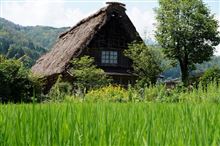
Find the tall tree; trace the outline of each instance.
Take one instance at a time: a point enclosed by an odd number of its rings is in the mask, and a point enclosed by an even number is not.
[[[193,69],[195,63],[201,63],[204,61],[208,61],[213,55],[215,48],[220,42],[220,38],[218,28],[218,22],[214,18],[210,11],[204,3],[200,0],[159,0],[159,7],[156,11],[157,15],[156,17],[157,21],[157,26],[156,37],[159,43],[164,49],[164,53],[171,59],[177,60],[179,62],[182,74],[182,81],[186,84],[188,83],[189,71]]]
[[[157,83],[156,82],[158,77],[162,71],[166,68],[166,64],[165,59],[159,51],[159,48],[157,48],[154,46],[147,46],[143,43],[139,43],[135,42],[131,44],[129,44],[128,49],[124,51],[124,54],[133,61],[133,65],[134,71],[138,76],[138,80],[137,85],[139,86],[143,86],[153,84]]]

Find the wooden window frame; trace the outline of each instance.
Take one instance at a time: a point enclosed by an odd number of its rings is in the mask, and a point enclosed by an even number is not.
[[[118,63],[118,55],[119,57],[118,51],[110,51],[105,50],[101,51],[101,64],[108,65],[117,65]]]

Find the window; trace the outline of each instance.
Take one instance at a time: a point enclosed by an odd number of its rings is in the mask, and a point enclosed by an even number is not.
[[[118,62],[118,52],[116,51],[102,51],[101,62],[101,63],[106,64],[117,64]]]

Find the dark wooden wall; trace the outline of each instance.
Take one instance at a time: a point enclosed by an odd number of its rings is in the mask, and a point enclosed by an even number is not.
[[[109,16],[108,22],[103,26],[101,30],[99,30],[92,40],[88,46],[82,53],[82,55],[88,55],[95,58],[95,63],[98,67],[103,69],[105,72],[112,73],[119,73],[118,75],[114,75],[112,76],[114,81],[114,83],[118,83],[126,86],[130,83],[133,84],[136,77],[134,77],[130,75],[126,76],[125,74],[128,74],[132,72],[132,61],[128,58],[123,53],[125,49],[128,49],[128,44],[133,42],[134,40],[130,38],[130,35],[126,33],[130,30],[125,30],[124,25],[121,18],[116,13],[114,14]],[[102,51],[117,51],[118,53],[118,63],[116,64],[103,64],[101,63],[101,59]],[[122,74],[124,75],[120,75],[120,73]]]
[[[131,70],[132,61],[128,58],[124,56],[123,51],[128,48],[128,43],[131,43],[132,41],[126,33],[125,29],[122,24],[121,25],[120,19],[115,13],[113,18],[112,16],[108,21],[106,25],[97,33],[91,42],[88,46],[88,48],[84,51],[83,55],[87,55],[91,56],[95,58],[95,62],[98,66],[107,71],[120,72],[127,72],[127,70]],[[101,61],[101,51],[117,51],[118,53],[118,64],[111,64],[113,65],[107,64],[102,64]]]

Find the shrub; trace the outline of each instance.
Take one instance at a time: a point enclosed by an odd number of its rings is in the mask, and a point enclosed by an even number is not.
[[[165,97],[167,93],[166,92],[165,86],[161,85],[153,86],[152,85],[141,89],[139,89],[139,91],[140,95],[142,100],[147,101],[160,101],[165,100]]]
[[[7,59],[2,56],[0,56],[0,101],[3,102],[27,102],[32,101],[34,95],[36,98],[40,93],[40,82],[38,82],[36,78],[32,75],[31,76],[30,70],[26,69],[22,63],[20,61],[12,59],[7,60]]]
[[[56,101],[62,101],[64,100],[66,96],[70,96],[72,93],[72,86],[71,84],[67,82],[63,82],[61,79],[61,78],[60,76],[57,81],[54,86],[53,86],[48,94],[49,100]]]
[[[203,85],[208,86],[206,85],[212,82],[216,82],[218,84],[220,80],[220,68],[219,68],[215,66],[211,68],[206,71],[200,79],[200,80],[202,84]]]
[[[75,58],[71,61],[72,65],[71,73],[74,75],[74,80],[73,84],[75,89],[85,91],[83,90],[89,91],[87,90],[99,88],[108,85],[111,81],[111,80],[105,73],[102,69],[96,67],[98,66],[94,65],[94,59],[88,56],[84,56],[80,58]]]
[[[127,89],[123,88],[119,86],[115,86],[111,85],[97,89],[90,90],[85,96],[81,96],[80,94],[72,96],[67,94],[63,94],[62,98],[69,102],[69,101],[78,102],[160,102],[175,103],[179,102],[180,103],[184,102],[195,103],[205,102],[210,103],[220,103],[220,87],[216,85],[218,84],[212,83],[211,83],[207,85],[207,90],[204,90],[202,84],[199,85],[198,88],[193,88],[193,87],[189,89],[182,85],[177,87],[173,89],[169,89],[164,86],[165,85],[148,86],[144,88],[139,88],[137,89],[130,87]],[[63,92],[58,92],[61,93]]]
[[[98,102],[102,101],[107,102],[107,101],[112,102],[125,102],[129,101],[129,92],[125,89],[119,86],[115,86],[109,85],[110,86],[102,87],[102,88],[89,91],[85,96],[85,100],[87,101]]]

